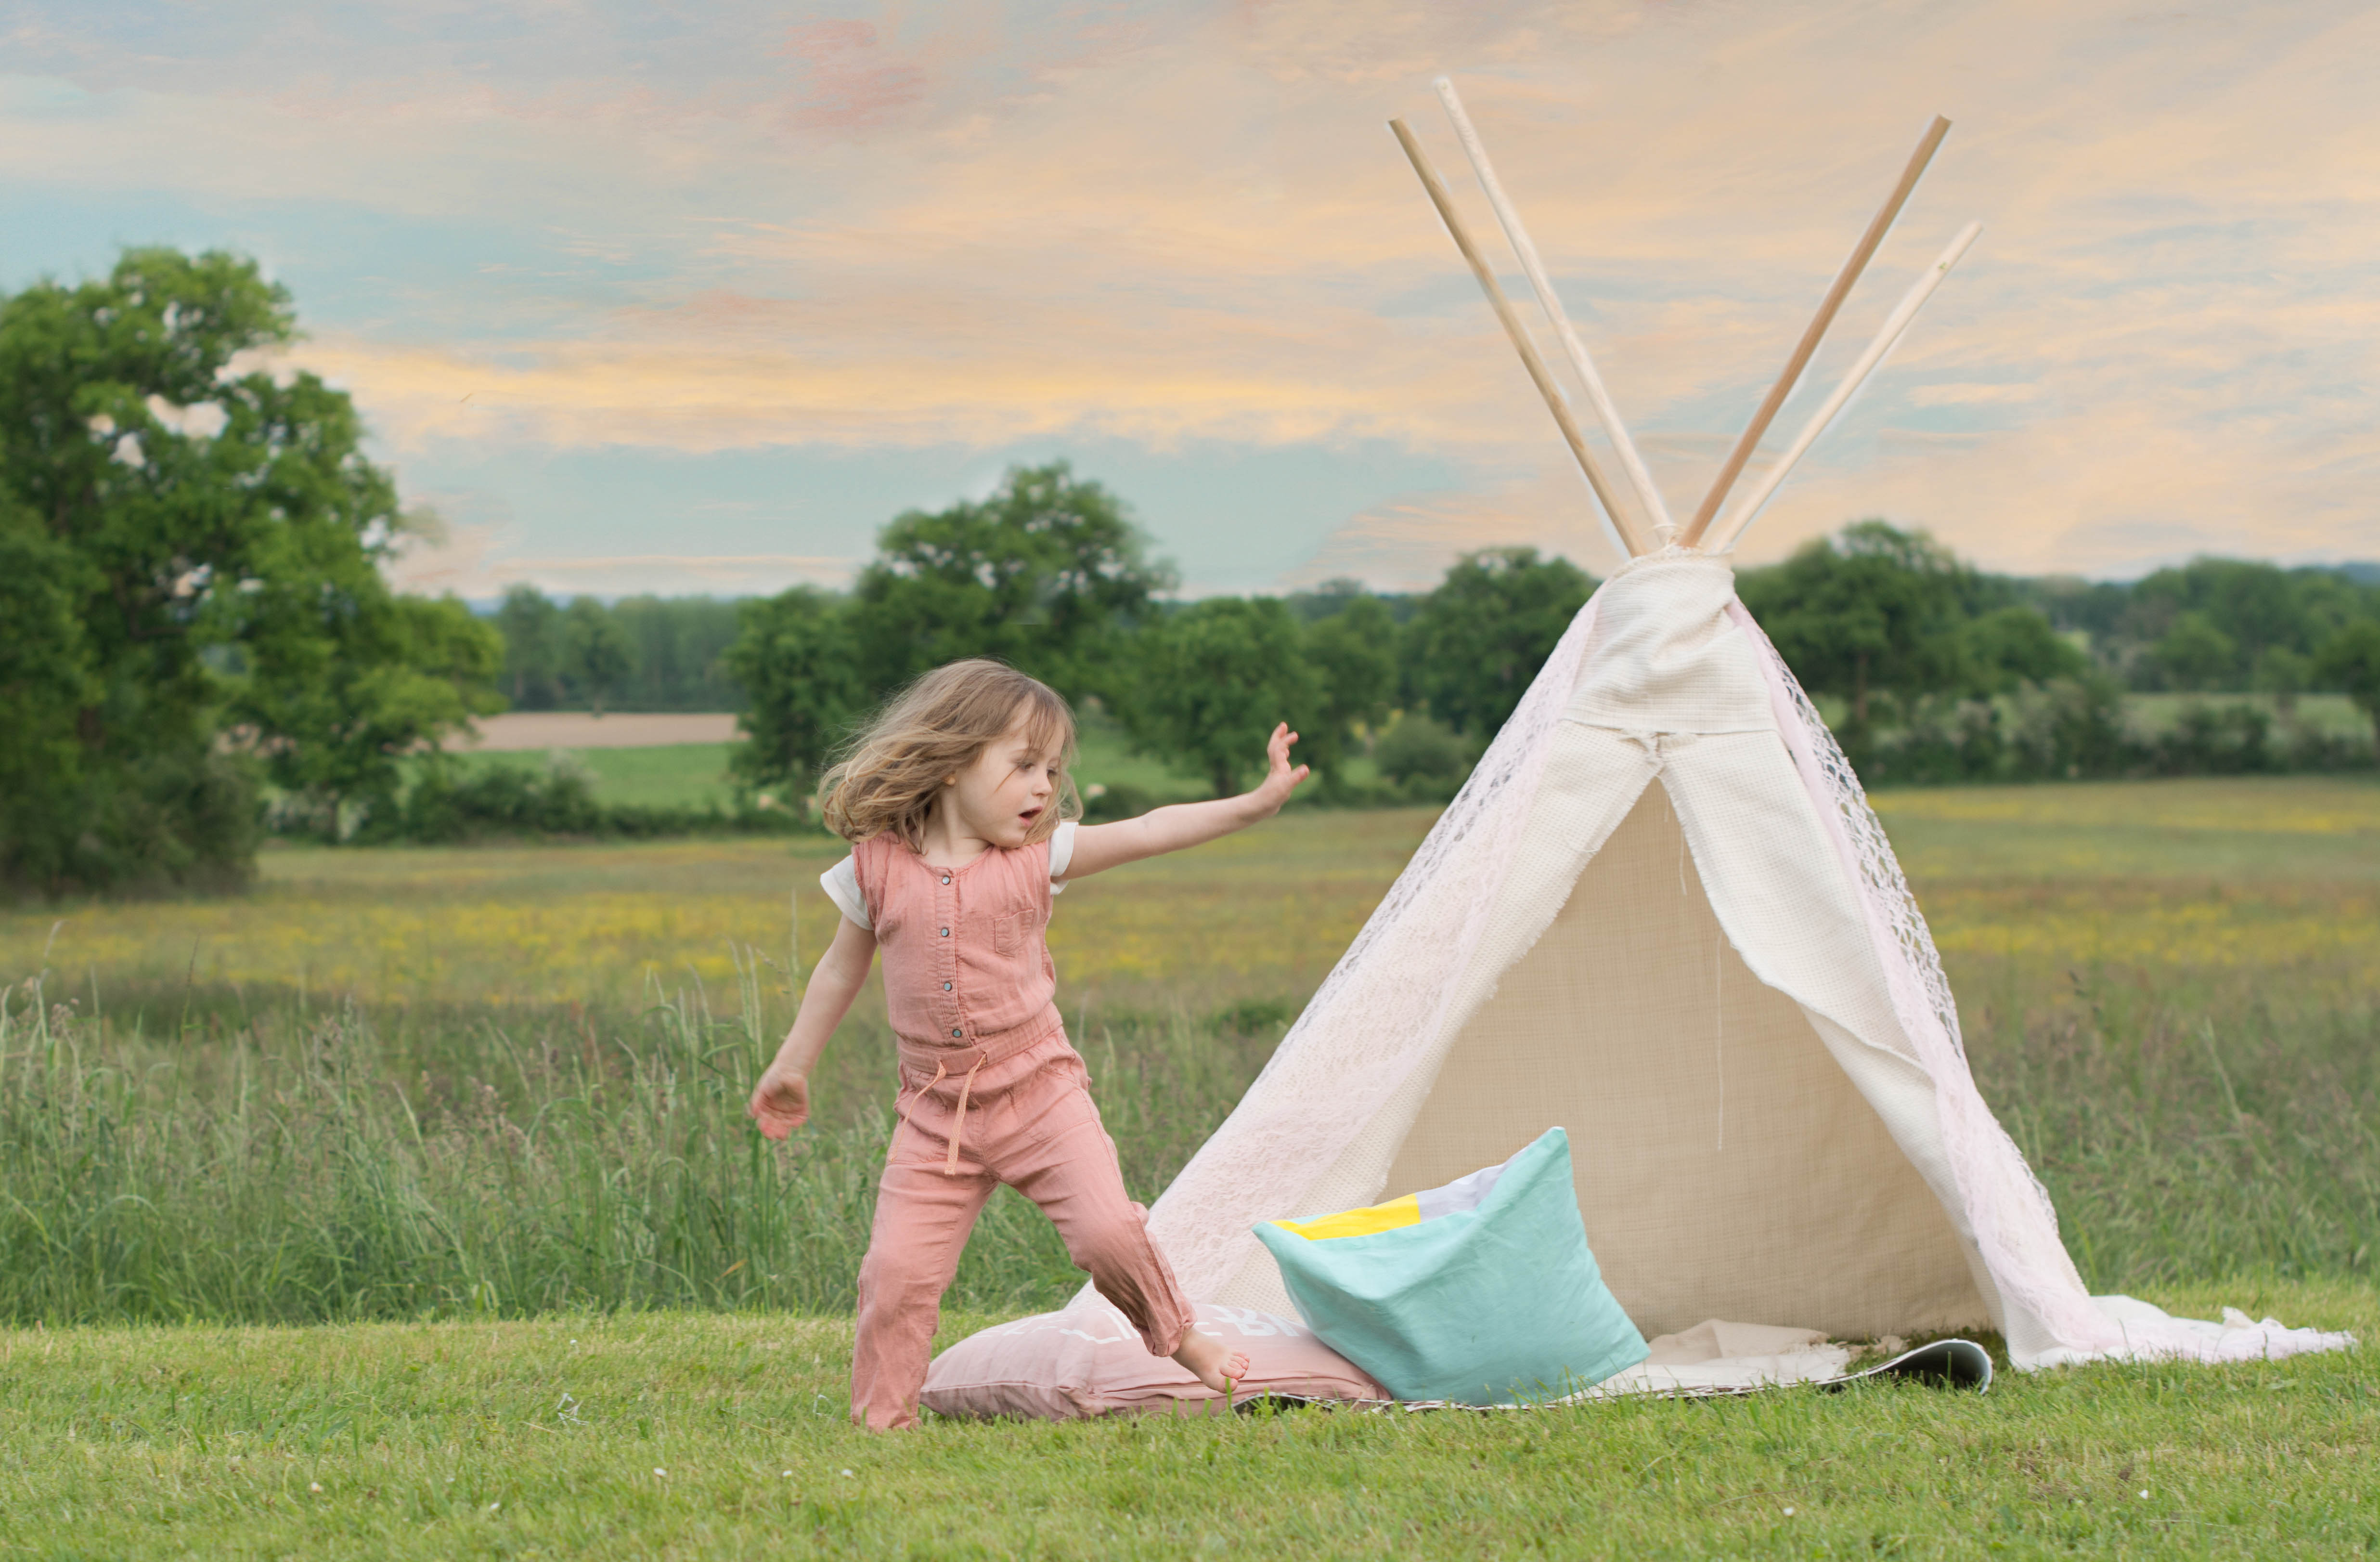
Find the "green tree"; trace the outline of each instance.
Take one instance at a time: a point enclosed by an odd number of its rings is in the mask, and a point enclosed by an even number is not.
[[[2072,576],[2051,576],[2011,581],[2011,588],[2025,604],[2038,608],[2059,633],[2079,633],[2095,649],[2117,644],[2124,640],[2131,590],[2124,583],[2085,580]]]
[[[261,749],[266,774],[276,786],[310,805],[325,839],[343,840],[354,824],[351,803],[374,812],[395,808],[404,756],[436,752],[440,737],[504,705],[493,688],[504,659],[501,633],[453,597],[438,600],[390,595],[365,604],[333,635],[292,641],[302,659],[245,682],[233,702],[234,717],[283,738]]]
[[[323,739],[304,684],[335,663],[358,699],[377,692],[367,665],[415,642],[387,626],[397,614],[379,567],[406,529],[390,477],[361,456],[361,428],[349,399],[311,374],[237,370],[240,355],[290,341],[296,323],[287,295],[237,256],[128,250],[107,277],[71,286],[43,280],[0,302],[0,487],[9,531],[47,540],[42,576],[71,601],[75,749],[36,748],[34,794],[68,799],[39,842],[11,837],[1,850],[16,885],[56,892],[140,882],[234,883],[247,873],[258,824],[250,760],[217,739],[224,722],[237,723],[249,753],[281,758]]]
[[[2341,569],[2320,567],[2287,569],[2261,561],[2203,557],[2178,567],[2161,569],[2127,587],[2104,588],[2122,594],[2123,609],[2109,645],[2129,665],[2137,687],[2215,689],[2265,689],[2266,653],[2277,650],[2307,657],[2346,625],[2380,612],[2380,593]]]
[[[1594,580],[1564,558],[1540,559],[1533,547],[1491,549],[1465,555],[1451,568],[1440,585],[1426,597],[1403,633],[1402,655],[1409,689],[1441,723],[1484,740],[1499,731],[1594,588]]]
[[[2347,625],[2323,644],[2314,659],[2314,674],[2325,686],[2345,692],[2374,725],[2376,738],[2380,738],[2380,621],[2367,618]]]
[[[1377,732],[1393,705],[1397,682],[1397,628],[1386,604],[1367,594],[1348,596],[1339,610],[1305,626],[1304,655],[1319,682],[1323,702],[1316,731],[1307,734],[1306,754],[1325,789],[1335,793],[1343,787],[1346,759],[1356,751],[1358,728]]]
[[[516,709],[550,710],[561,702],[565,652],[560,608],[533,585],[517,584],[508,589],[494,617],[505,649],[502,681]]]
[[[734,684],[725,675],[723,657],[737,636],[740,622],[738,604],[705,598],[663,599],[648,595],[624,599],[613,604],[612,613],[632,644],[634,670],[618,697],[623,707],[644,711],[723,712],[736,709],[742,701]]]
[[[2283,717],[2294,717],[2298,697],[2307,689],[2313,675],[2313,658],[2283,645],[2268,645],[2257,655],[2252,677],[2254,689],[2270,696]]]
[[[1306,659],[1300,628],[1285,604],[1276,599],[1212,598],[1196,603],[1146,626],[1137,637],[1133,691],[1120,705],[1125,726],[1138,746],[1208,781],[1218,798],[1233,794],[1263,769],[1268,738],[1276,724],[1284,721],[1302,735],[1319,726],[1326,697],[1318,676]]]
[[[2216,626],[2207,614],[2189,609],[2177,615],[2151,650],[2154,660],[2170,688],[2187,690],[2205,690],[2225,687],[2232,681],[2241,657],[2239,643]]]
[[[1880,691],[1904,701],[1959,687],[1965,673],[1965,626],[1983,592],[1972,573],[1924,531],[1905,532],[1880,520],[1866,520],[1805,545],[1781,565],[1739,575],[1738,593],[1806,689],[1844,698],[1852,706],[1851,731],[1864,730],[1871,721],[1870,700]],[[2003,621],[1993,637],[2001,640],[2012,621]]]
[[[2261,561],[2199,557],[2181,567],[2157,570],[2131,585],[2128,594],[2126,625],[2138,641],[2154,646],[2168,639],[2184,617],[2193,616],[2204,629],[2192,631],[2205,645],[2227,641],[2232,654],[2218,666],[2204,659],[2191,670],[2204,687],[2240,687],[2258,653],[2275,645],[2306,653],[2341,621],[2354,590],[2326,571],[2289,571]]]
[[[743,737],[730,762],[736,777],[753,787],[775,785],[804,791],[814,786],[836,746],[868,707],[846,605],[812,587],[799,585],[774,597],[740,604],[738,637],[724,655],[727,673],[742,688],[746,705],[737,721]]]
[[[939,512],[905,511],[879,537],[879,557],[863,570],[854,592],[854,623],[868,692],[879,697],[931,667],[966,656],[994,656],[1043,679],[1073,698],[1109,690],[1123,629],[1148,611],[1153,594],[1172,585],[1171,570],[1145,556],[1147,541],[1120,501],[1096,482],[1077,479],[1063,461],[1036,468],[1014,468],[989,499],[959,503]]]
[[[562,616],[566,684],[599,715],[635,669],[635,646],[613,612],[597,599],[583,596],[574,600]]]
[[[22,510],[0,495],[0,731],[7,735],[0,746],[0,885],[50,885],[63,878],[79,819],[76,798],[82,785],[83,746],[78,735],[78,714],[94,703],[81,628],[76,617],[75,560],[70,551],[43,533]]]
[[[1993,610],[1966,623],[1960,631],[1960,654],[1968,689],[1978,695],[2011,693],[2023,684],[2044,685],[2055,679],[2079,677],[2090,668],[2088,659],[2078,648],[2058,635],[2046,617],[2031,606],[2011,605]]]

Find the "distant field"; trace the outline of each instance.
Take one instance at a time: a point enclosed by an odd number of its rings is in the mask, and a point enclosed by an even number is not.
[[[697,743],[638,747],[613,747],[563,750],[464,750],[452,756],[452,762],[465,773],[499,769],[544,771],[560,753],[589,774],[598,800],[615,805],[697,807],[728,801],[734,791],[725,768],[732,745],[725,743]]]
[[[668,988],[697,979],[732,993],[738,948],[786,959],[789,901],[800,908],[800,947],[813,957],[831,936],[836,917],[816,877],[847,848],[828,837],[762,837],[616,844],[366,849],[290,845],[267,849],[257,890],[238,898],[11,909],[0,914],[0,971],[29,974],[43,964],[104,994],[137,984],[177,992],[189,982],[414,1004],[636,1004],[650,980]],[[1198,850],[1134,866],[1069,888],[1050,934],[1075,995],[1153,1006],[1184,990],[1218,1003],[1237,995],[1289,1001],[1317,984],[1429,824],[1428,811],[1318,812],[1284,817]]]
[[[1989,879],[2113,882],[2130,877],[2171,882],[2215,877],[2266,885],[2292,881],[2380,880],[2380,777],[2364,775],[2208,778],[1896,789],[1874,795],[1871,801],[1888,830],[1906,871],[1921,886]]]
[[[789,892],[802,904],[804,948],[820,948],[833,920],[814,876],[844,848],[826,838],[368,850],[283,844],[265,852],[258,890],[235,899],[96,904],[0,910],[0,970],[27,976],[45,964],[84,987],[201,980],[351,992],[367,999],[517,1002],[631,997],[646,978],[729,980],[731,945],[783,950]],[[1984,957],[2032,950],[2046,958],[2288,967],[2306,958],[2380,968],[2380,783],[2369,778],[2282,777],[1905,789],[1875,798],[1948,954]],[[1199,850],[1126,869],[1073,888],[1050,933],[1069,983],[1107,991],[1178,983],[1293,1000],[1318,980],[1429,824],[1431,810],[1293,814]],[[621,763],[693,769],[676,748],[590,752]]]
[[[2253,694],[2196,694],[2154,693],[2127,695],[2125,702],[2127,723],[2137,732],[2149,737],[2173,729],[2182,712],[2192,705],[2251,703],[2272,715],[2277,736],[2284,732],[2288,724],[2272,696]],[[2294,721],[2318,735],[2334,738],[2370,738],[2374,731],[2373,722],[2344,694],[2303,694],[2295,701]]]
[[[563,750],[592,775],[597,799],[609,804],[695,807],[729,800],[734,791],[727,769],[733,743],[714,742],[641,746],[574,748]],[[1208,796],[1206,785],[1175,773],[1160,761],[1134,755],[1121,733],[1107,726],[1086,726],[1076,774],[1078,785],[1130,786],[1160,803]],[[466,770],[500,767],[536,770],[551,764],[553,750],[464,749],[455,752],[453,760]]]
[[[731,714],[649,713],[617,712],[605,715],[572,711],[509,712],[474,721],[469,731],[450,735],[443,746],[451,751],[491,751],[649,747],[681,744],[733,742],[738,719]]]

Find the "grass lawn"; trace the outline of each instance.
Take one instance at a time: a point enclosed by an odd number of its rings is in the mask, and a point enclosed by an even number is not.
[[[2338,1555],[2380,1547],[2380,1382],[2367,1352],[2226,1369],[2111,1368],[2003,1377],[1985,1397],[1900,1388],[1483,1416],[1302,1413],[1203,1423],[956,1426],[869,1441],[843,1425],[848,1300],[890,1088],[880,996],[866,996],[820,1078],[820,1129],[785,1153],[761,1153],[739,1116],[744,1081],[790,1012],[789,966],[822,946],[833,915],[814,885],[831,843],[740,840],[455,850],[274,849],[244,898],[10,909],[0,921],[0,1556],[747,1555],[766,1549],[931,1556],[1431,1555]],[[2380,1324],[2380,785],[2293,778],[1894,791],[1877,799],[1957,984],[1977,1079],[2051,1191],[2084,1278],[2201,1317],[2226,1304],[2370,1336]],[[1152,1197],[1233,1102],[1430,822],[1415,810],[1306,813],[1070,888],[1051,929],[1062,995],[1137,1197]],[[944,1337],[1061,1300],[1076,1282],[1045,1220],[1010,1197],[994,1201],[954,1287]]]
[[[1513,1414],[1294,1411],[1230,1419],[979,1425],[934,1422],[916,1435],[868,1438],[842,1423],[847,1321],[667,1313],[296,1329],[147,1328],[0,1333],[0,1552],[55,1557],[850,1555],[935,1556],[2338,1556],[2380,1546],[2380,1381],[2367,1351],[2225,1368],[2106,1367],[1999,1378],[1985,1397],[1911,1387],[1785,1391],[1725,1402],[1639,1401]],[[2298,1284],[2165,1289],[2157,1300],[2200,1313],[2228,1300],[2372,1332],[2380,1320],[2368,1287]],[[950,1317],[946,1339],[990,1321]]]

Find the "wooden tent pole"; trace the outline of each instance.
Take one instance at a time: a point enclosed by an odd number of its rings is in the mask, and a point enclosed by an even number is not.
[[[1554,289],[1537,250],[1496,174],[1483,143],[1450,79],[1440,76],[1434,85],[1477,177],[1550,324],[1586,395],[1656,536],[1668,536],[1673,526],[1664,501],[1588,353]]]
[[[1789,447],[1710,533],[1706,551],[1716,554],[1730,548],[1788,474],[1888,354],[1910,323],[1980,233],[1981,223],[1971,222],[1962,229],[1903,297],[1863,354]]]
[[[1439,176],[1402,119],[1390,119],[1390,125],[1527,371],[1604,510],[1633,556],[1651,552],[1650,541],[1644,536],[1632,515],[1616,503],[1608,480],[1595,460],[1560,390],[1508,299],[1463,223]]]
[[[1790,394],[1854,283],[1876,250],[1949,128],[1950,121],[1937,116],[1922,140],[1893,190],[1840,270],[1786,366],[1737,443],[1680,541],[1690,547],[1698,544],[1759,441]]]

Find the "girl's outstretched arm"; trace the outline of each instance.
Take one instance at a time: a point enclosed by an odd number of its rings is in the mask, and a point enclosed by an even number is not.
[[[779,1051],[756,1085],[747,1110],[765,1137],[781,1141],[806,1122],[809,1113],[808,1079],[833,1031],[844,1017],[866,978],[877,946],[876,934],[846,919],[841,921],[833,941],[812,971],[794,1023]]]
[[[1255,789],[1239,797],[1161,807],[1132,820],[1079,827],[1065,876],[1069,882],[1124,863],[1202,844],[1272,816],[1310,772],[1305,764],[1290,764],[1290,748],[1298,738],[1283,723],[1276,726],[1268,744],[1269,774]]]

